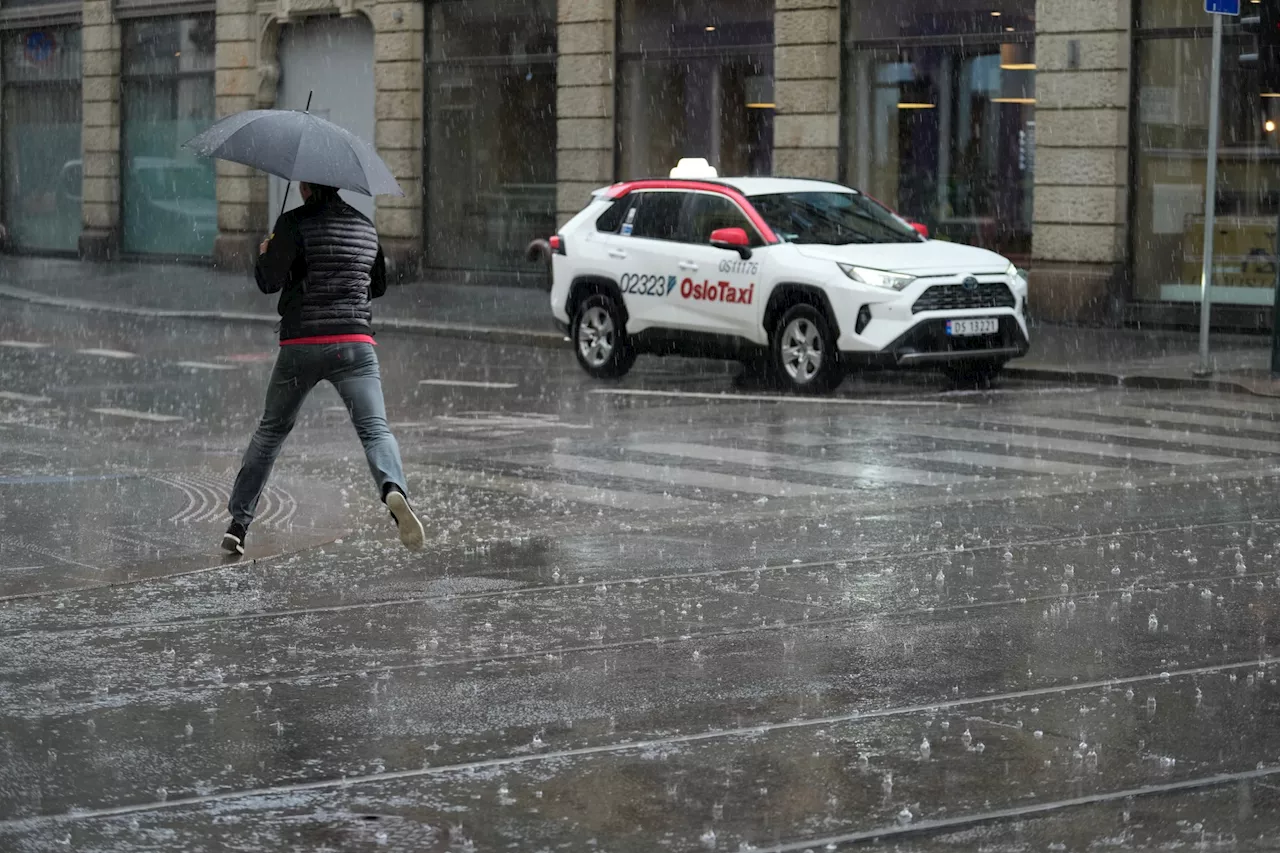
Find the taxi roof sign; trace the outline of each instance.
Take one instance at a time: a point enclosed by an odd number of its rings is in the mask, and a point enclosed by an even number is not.
[[[704,158],[681,158],[678,163],[670,172],[669,177],[675,179],[705,179],[718,177],[718,171]]]

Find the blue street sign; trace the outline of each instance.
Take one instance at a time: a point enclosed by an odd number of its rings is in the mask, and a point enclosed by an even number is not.
[[[1238,16],[1240,13],[1240,0],[1205,0],[1205,12],[1214,14]]]

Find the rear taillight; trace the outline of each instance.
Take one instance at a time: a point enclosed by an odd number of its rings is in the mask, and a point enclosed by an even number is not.
[[[564,240],[558,235],[550,237],[549,241],[549,245],[553,253],[561,255],[566,255]]]

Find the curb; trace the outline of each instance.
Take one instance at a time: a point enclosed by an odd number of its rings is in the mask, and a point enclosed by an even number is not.
[[[0,297],[42,306],[153,319],[176,319],[202,321],[248,323],[274,326],[280,319],[273,315],[236,312],[163,309],[116,305],[66,297],[51,296],[0,284]],[[393,318],[380,318],[375,325],[380,329],[416,333],[431,336],[482,342],[513,344],[541,348],[554,349],[563,347],[565,339],[561,333],[526,329],[477,326]]]
[[[1082,385],[1096,385],[1144,390],[1202,390],[1270,398],[1280,397],[1280,386],[1271,394],[1243,382],[1229,380],[1150,375],[1133,375],[1067,368],[1007,366],[1002,374],[1012,378]],[[250,323],[274,326],[279,321],[277,316],[236,312],[159,309],[114,305],[67,297],[51,296],[0,284],[0,297],[42,306],[156,319],[177,319],[201,321]],[[547,349],[564,348],[565,336],[559,332],[430,322],[410,319],[382,318],[376,323],[380,329],[462,340],[515,345]]]

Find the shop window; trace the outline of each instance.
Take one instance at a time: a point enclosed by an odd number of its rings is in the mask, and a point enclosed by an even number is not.
[[[426,261],[432,268],[468,271],[515,271],[529,269],[523,252],[530,241],[553,234],[556,224],[556,53],[554,0],[437,0],[428,5],[426,200]]]
[[[1133,256],[1134,297],[1141,301],[1199,302],[1203,260],[1205,180],[1210,86],[1211,40],[1196,29],[1140,31],[1137,46],[1138,96],[1134,107],[1136,180],[1134,185]],[[1274,295],[1276,226],[1280,205],[1280,144],[1277,140],[1275,98],[1263,97],[1255,69],[1239,64],[1239,55],[1253,50],[1253,40],[1231,24],[1224,43],[1215,229],[1214,302],[1245,305],[1271,305]],[[1169,24],[1172,7],[1157,2],[1143,7],[1142,20]]]
[[[75,252],[81,228],[81,37],[79,28],[42,27],[4,32],[2,45],[3,109],[3,161],[0,166],[3,189],[3,219],[12,246],[24,251]]]
[[[929,226],[932,237],[983,246],[1025,262],[1031,255],[1035,150],[1035,94],[1034,3],[1030,0],[995,1],[980,9],[943,0],[891,4],[854,0],[846,40],[843,179],[878,198],[904,216]]]
[[[124,24],[122,36],[122,102],[121,213],[122,247],[125,252],[183,257],[211,255],[217,229],[214,161],[198,158],[181,148],[183,143],[208,127],[214,117],[214,15],[208,15],[131,20]]]
[[[724,175],[766,175],[772,171],[774,102],[773,69],[773,3],[765,0],[621,0],[620,9],[619,73],[617,143],[622,179],[663,176],[683,157],[704,157]]]

